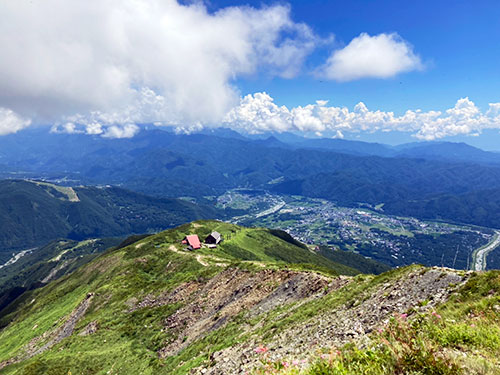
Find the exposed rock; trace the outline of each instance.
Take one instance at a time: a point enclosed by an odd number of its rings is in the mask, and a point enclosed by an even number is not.
[[[65,338],[69,337],[72,334],[77,323],[84,315],[92,302],[94,295],[93,293],[88,293],[86,297],[71,313],[65,320],[65,321],[61,326],[54,330],[46,332],[40,336],[34,338],[26,345],[22,349],[23,354],[19,355],[4,362],[0,363],[0,370],[8,365],[16,363],[33,357],[44,352],[60,342]],[[41,346],[39,345],[46,340],[46,343]]]
[[[95,294],[89,292],[86,297],[73,311],[69,316],[65,323],[55,331],[54,338],[50,340],[44,345],[38,349],[33,353],[28,353],[28,358],[41,353],[55,345],[61,341],[65,338],[70,336],[73,332],[76,324],[84,315],[90,305]]]
[[[66,260],[56,265],[50,272],[41,282],[45,284],[53,280],[57,274],[59,272],[75,260]]]
[[[269,360],[274,361],[286,360],[292,357],[299,360],[307,358],[322,348],[332,348],[341,346],[348,342],[355,341],[359,343],[368,339],[367,334],[386,322],[393,314],[411,313],[411,309],[430,309],[437,304],[445,301],[454,289],[466,281],[467,275],[461,276],[456,271],[438,268],[424,271],[415,270],[393,283],[382,284],[375,290],[367,291],[362,300],[357,300],[341,306],[329,314],[319,314],[308,320],[289,327],[275,335],[271,341],[266,343],[267,351],[266,355]],[[260,364],[261,357],[253,351],[258,346],[262,344],[257,337],[252,340],[223,350],[214,354],[211,366],[198,368],[193,373],[211,375],[234,374],[244,374]],[[286,296],[286,290],[293,289],[291,280],[288,280],[288,289],[284,283],[278,289]],[[424,300],[429,302],[422,306],[419,302]],[[336,293],[337,288],[333,288],[329,293]],[[263,307],[269,302],[261,302]]]
[[[323,294],[331,282],[331,279],[317,274],[285,270],[265,270],[254,272],[231,268],[220,273],[212,279],[205,283],[186,283],[167,295],[155,299],[149,296],[137,306],[156,306],[162,304],[182,301],[186,304],[165,320],[165,329],[175,334],[177,338],[159,351],[160,358],[176,354],[198,338],[225,325],[229,320],[244,311],[249,311],[248,317],[259,315],[278,306],[309,298],[318,294]]]
[[[81,336],[85,336],[93,334],[99,329],[99,325],[97,321],[92,321],[78,334]]]

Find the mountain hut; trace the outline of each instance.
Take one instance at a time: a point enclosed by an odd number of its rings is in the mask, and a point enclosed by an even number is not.
[[[222,239],[222,238],[221,234],[216,231],[213,231],[211,234],[206,237],[205,242],[207,244],[212,244],[216,245],[220,243]]]
[[[187,244],[189,249],[193,250],[202,248],[201,247],[201,244],[199,239],[197,235],[189,235],[185,237],[182,242],[183,244]]]

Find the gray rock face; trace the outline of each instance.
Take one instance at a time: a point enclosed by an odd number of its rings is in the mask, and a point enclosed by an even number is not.
[[[92,321],[78,334],[81,336],[85,336],[90,335],[96,333],[99,328],[99,325],[97,321]]]
[[[222,327],[235,316],[246,311],[248,318],[262,314],[282,305],[303,300],[322,293],[332,280],[319,274],[286,270],[265,269],[254,273],[230,267],[207,282],[185,283],[170,293],[156,298],[148,297],[137,306],[157,306],[177,302],[183,302],[184,306],[167,318],[164,323],[164,329],[174,333],[177,339],[167,344],[159,353],[162,358],[176,354],[196,340],[210,332]]]
[[[460,275],[457,271],[439,268],[416,270],[392,282],[379,285],[374,289],[367,291],[333,311],[315,316],[308,320],[286,328],[266,343],[266,358],[272,361],[288,361],[292,358],[296,360],[306,359],[322,348],[336,348],[353,341],[360,345],[368,339],[368,334],[378,327],[388,322],[392,315],[408,313],[411,320],[412,311],[423,311],[445,301],[453,291],[467,279],[467,274]],[[211,366],[193,370],[193,374],[219,375],[226,374],[244,374],[260,364],[261,356],[253,350],[260,345],[259,338],[254,339],[233,347],[214,353]],[[274,292],[286,299],[288,289],[299,288],[290,280]],[[265,310],[274,306],[264,299],[257,305]],[[343,289],[333,288],[329,293],[341,293]]]

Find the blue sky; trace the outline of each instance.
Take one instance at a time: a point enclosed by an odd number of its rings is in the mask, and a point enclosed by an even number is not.
[[[305,75],[290,80],[261,76],[239,80],[238,85],[244,94],[267,90],[279,103],[292,106],[306,104],[316,99],[326,99],[351,107],[362,101],[370,107],[400,112],[413,107],[427,110],[451,107],[459,97],[468,97],[481,107],[500,99],[500,26],[500,3],[496,1],[379,1],[368,0],[332,1],[307,0],[282,2],[291,6],[292,16],[295,21],[308,23],[322,37],[333,33],[336,39],[329,49],[345,45],[362,32],[372,35],[395,32],[412,44],[416,53],[420,55],[426,66],[425,71],[405,73],[390,79],[367,79],[344,83],[330,82]],[[266,2],[234,1],[221,1],[211,0],[211,9],[234,5],[245,5],[260,6]],[[327,48],[312,55],[308,62],[309,66],[318,66],[325,57]]]
[[[321,0],[265,2],[229,0],[107,0],[89,2],[4,0],[0,5],[0,136],[34,126],[49,126],[53,131],[99,135],[106,137],[133,137],[144,123],[173,127],[189,133],[205,127],[225,126],[245,133],[258,133],[291,131],[309,136],[346,138],[394,143],[437,140],[464,141],[486,149],[500,149],[500,26],[500,2],[490,0],[467,1]]]
[[[312,67],[321,64],[327,52],[347,44],[362,32],[372,35],[395,32],[411,44],[424,63],[424,70],[400,74],[388,79],[369,78],[348,82],[337,82],[320,79],[307,74],[307,70],[301,75],[293,79],[274,78],[263,75],[238,80],[237,85],[244,95],[264,90],[272,96],[277,104],[290,106],[305,105],[319,99],[329,100],[332,105],[352,107],[362,100],[370,109],[380,109],[401,114],[408,109],[443,110],[452,107],[459,98],[468,97],[481,109],[487,109],[488,103],[500,101],[500,3],[496,1],[428,1],[360,0],[340,1],[309,0],[285,2],[290,5],[294,21],[307,23],[323,38],[333,33],[335,41],[319,52],[312,54],[306,65]],[[497,136],[498,131],[489,131],[487,137],[449,137],[455,141],[463,141],[490,149],[500,149],[500,136],[493,141],[491,137]],[[416,140],[407,134],[401,133],[382,136],[362,135],[363,139],[384,141],[395,143]],[[209,7],[213,12],[221,7],[248,4],[256,7],[270,3],[245,1],[222,1],[212,0]]]

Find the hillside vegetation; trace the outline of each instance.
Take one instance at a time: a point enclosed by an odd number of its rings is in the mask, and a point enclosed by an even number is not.
[[[350,251],[345,251],[338,249],[332,248],[328,246],[319,246],[319,253],[325,257],[335,262],[348,266],[353,267],[359,270],[363,273],[370,274],[379,274],[387,271],[392,268],[388,265],[363,256],[357,253]]]
[[[384,210],[390,213],[395,212],[404,215],[418,217],[426,219],[432,219],[451,220],[457,222],[500,228],[500,189],[495,189],[481,190],[458,195],[443,194],[427,199],[419,199],[402,202],[391,202],[384,206]]]
[[[143,233],[162,230],[192,220],[215,217],[215,210],[178,199],[166,199],[154,198],[115,187],[103,188],[89,187],[63,188],[56,185],[20,180],[0,180],[0,265],[11,257],[13,250],[22,250],[42,245],[59,238],[65,238],[76,240],[128,235],[134,233]]]
[[[38,288],[56,279],[72,272],[81,266],[89,262],[105,250],[120,243],[120,239],[116,238],[110,238],[108,239],[94,239],[81,241],[65,240],[59,240],[53,241],[46,245],[26,253],[14,262],[0,268],[0,315],[2,314],[2,310],[8,306],[11,302],[27,291]]]
[[[498,367],[499,337],[500,274],[496,272],[478,274],[413,266],[395,270],[379,275],[338,276],[338,273],[357,273],[354,269],[339,265],[275,232],[264,229],[250,229],[214,221],[203,221],[184,225],[106,252],[79,269],[19,298],[0,319],[0,368],[3,374],[199,374],[287,373],[322,374],[367,373],[494,374]],[[180,241],[188,234],[197,234],[202,238],[213,230],[218,230],[226,240],[216,249],[204,248],[198,251],[186,251]],[[417,342],[404,346],[405,335],[418,330]],[[419,359],[414,367],[409,367],[407,359],[412,357]],[[428,349],[422,355],[419,344]],[[373,366],[369,368],[367,363],[373,359]]]

